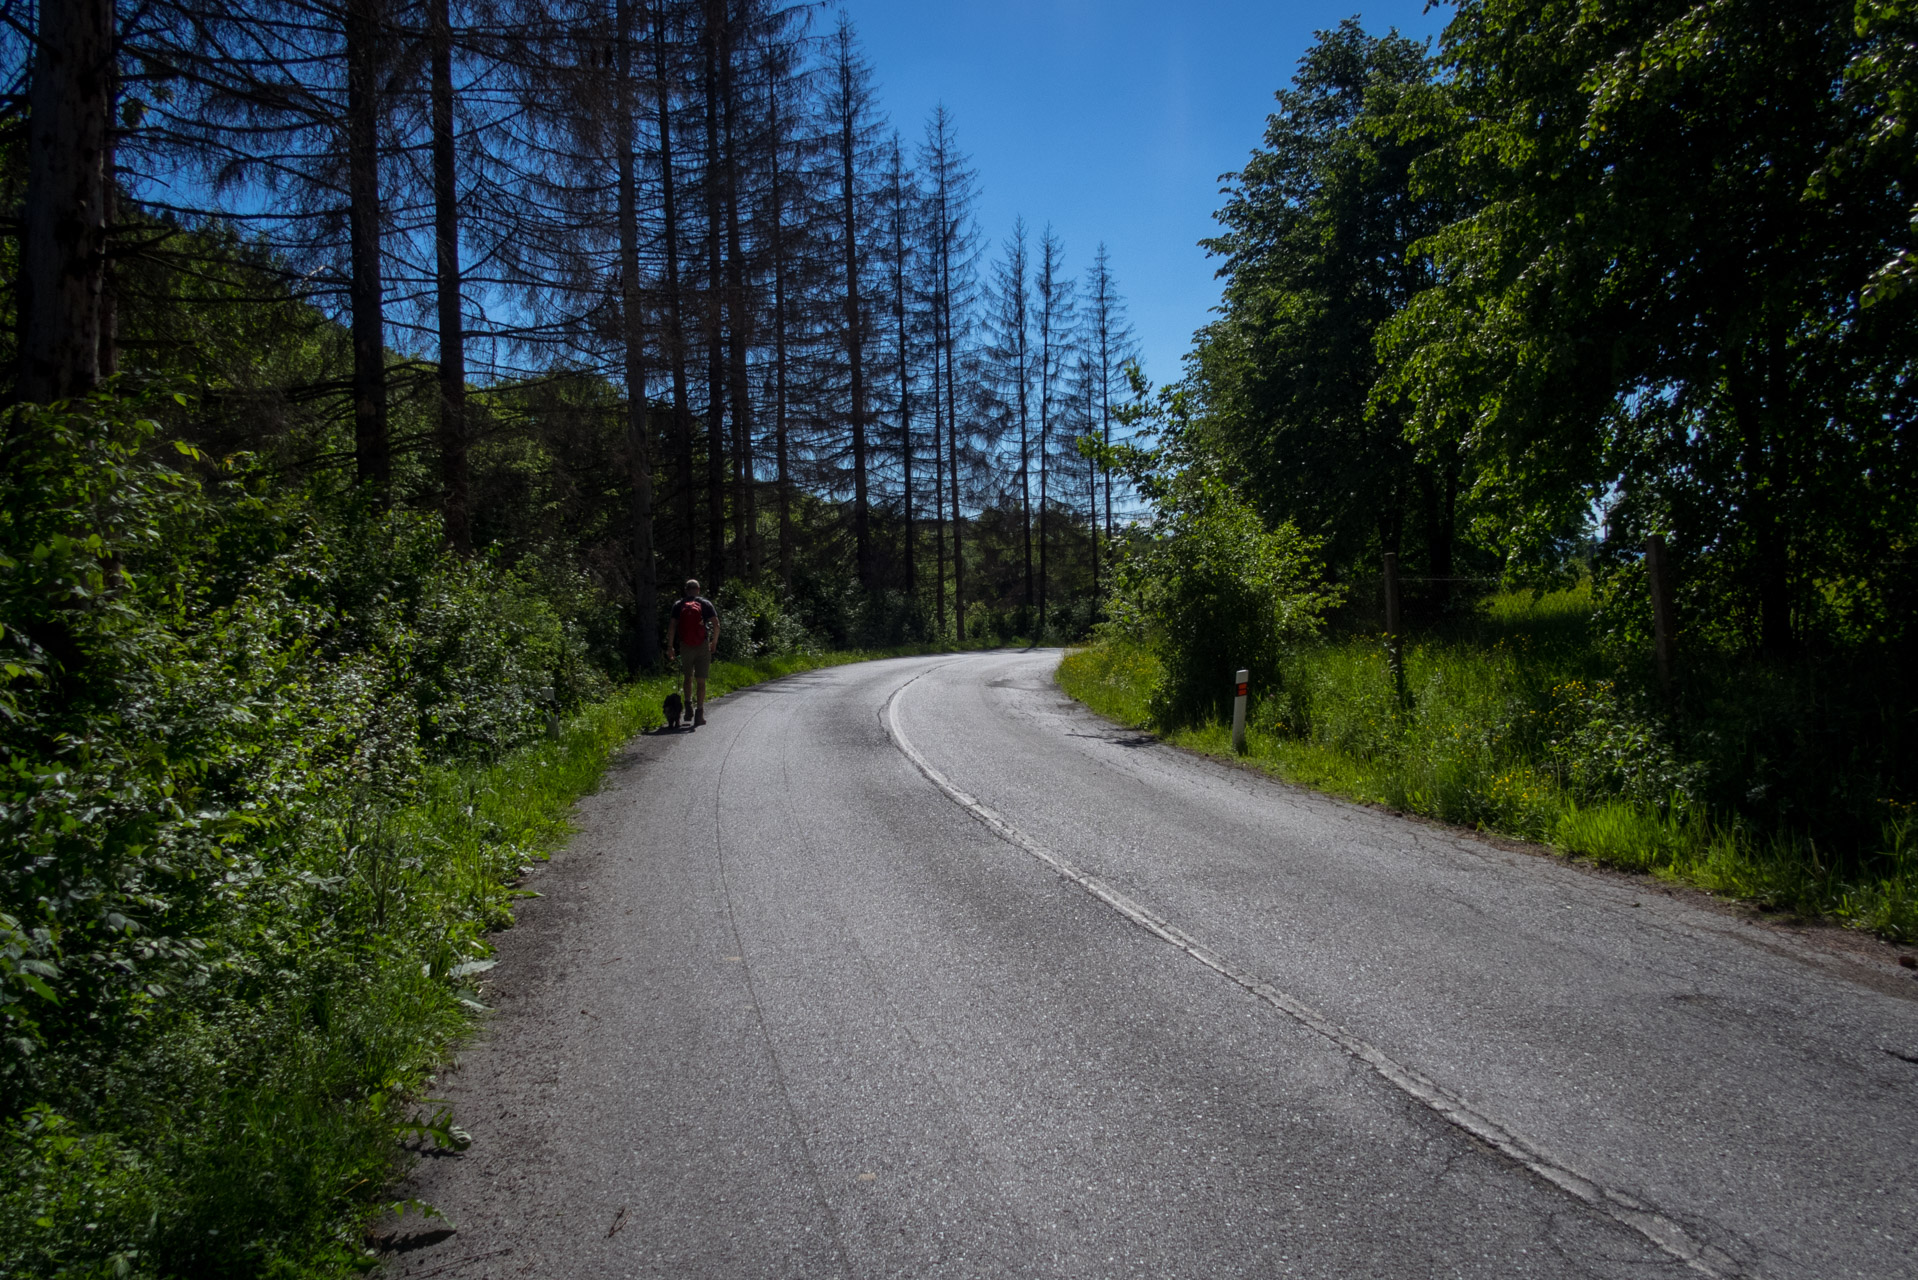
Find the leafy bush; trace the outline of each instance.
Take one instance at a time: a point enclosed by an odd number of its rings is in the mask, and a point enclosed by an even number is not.
[[[217,475],[211,484],[152,459],[153,422],[106,395],[59,413],[25,408],[12,423],[0,489],[0,584],[8,786],[1,818],[12,855],[0,873],[0,910],[6,913],[0,1000],[7,1041],[0,1076],[32,1097],[34,1051],[50,1038],[65,1043],[127,1034],[181,985],[205,981],[221,921],[240,913],[242,900],[292,872],[292,852],[375,801],[408,797],[428,762],[497,755],[543,730],[546,716],[605,685],[586,674],[568,624],[523,581],[485,561],[464,562],[444,551],[436,520],[412,512],[321,511],[293,498],[270,504],[241,476]]]
[[[1600,681],[1588,687],[1583,681],[1570,681],[1553,689],[1553,717],[1559,732],[1549,741],[1549,755],[1568,792],[1582,804],[1618,797],[1643,810],[1683,819],[1701,800],[1704,770],[1699,764],[1680,761],[1663,718],[1640,697],[1621,690],[1615,681]]]
[[[389,1180],[398,1130],[445,1133],[406,1101],[465,1016],[456,980],[461,964],[485,952],[481,931],[507,922],[508,881],[545,830],[469,791],[451,805],[435,798],[459,767],[545,750],[548,719],[610,689],[569,606],[585,594],[576,585],[449,553],[433,517],[321,496],[273,492],[240,461],[216,467],[191,449],[158,445],[150,406],[106,393],[62,408],[22,408],[7,420],[0,466],[0,833],[0,1270],[13,1275],[335,1272],[362,1253],[342,1197],[365,1199]],[[552,797],[525,809],[554,822]],[[608,747],[596,739],[578,751],[598,762]]]
[[[0,1228],[0,1270],[8,1275],[55,1274],[65,1277],[151,1276],[152,1244],[160,1228],[165,1186],[139,1154],[109,1135],[81,1133],[73,1122],[41,1103],[16,1120],[0,1143],[7,1160],[0,1167]]]
[[[0,474],[0,736],[8,760],[0,816],[7,842],[0,880],[0,1274],[11,1276],[341,1276],[370,1266],[362,1230],[404,1158],[399,1137],[458,1146],[462,1137],[443,1108],[420,1096],[451,1039],[471,1024],[470,974],[489,952],[485,931],[507,925],[519,870],[564,836],[569,802],[593,786],[617,745],[658,720],[668,676],[609,690],[606,605],[577,576],[450,555],[432,518],[326,494],[275,493],[244,470],[161,447],[141,406],[106,395],[56,411],[27,410],[11,422]],[[792,654],[713,668],[713,692],[828,661]],[[738,632],[754,644],[784,644],[793,631],[763,600],[746,605]]]
[[[1164,727],[1185,727],[1225,713],[1232,701],[1234,672],[1243,667],[1262,688],[1276,688],[1286,646],[1317,634],[1325,611],[1337,601],[1336,593],[1322,584],[1317,560],[1318,544],[1287,523],[1272,530],[1219,479],[1208,477],[1193,479],[1161,506],[1161,518],[1148,539],[1134,544],[1119,569],[1111,609],[1114,629],[1142,637],[1163,664],[1164,679],[1150,701],[1153,720]]]
[[[776,590],[766,584],[728,584],[715,602],[721,613],[721,627],[716,656],[725,660],[744,661],[763,656],[776,656],[805,651],[812,647],[812,640],[804,625],[785,605]]]

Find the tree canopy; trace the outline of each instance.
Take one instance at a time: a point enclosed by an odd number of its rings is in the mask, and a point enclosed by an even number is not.
[[[1451,579],[1466,562],[1538,581],[1560,573],[1588,548],[1600,570],[1634,574],[1641,540],[1656,533],[1673,549],[1689,626],[1723,644],[1782,656],[1809,646],[1902,640],[1912,620],[1914,299],[1904,291],[1913,203],[1913,152],[1904,135],[1913,63],[1910,15],[1897,3],[1638,0],[1594,6],[1558,0],[1463,0],[1434,55],[1398,35],[1369,36],[1353,21],[1321,34],[1271,116],[1264,145],[1232,180],[1214,241],[1226,287],[1221,318],[1201,331],[1188,368],[1201,422],[1262,512],[1327,538],[1334,564],[1348,570],[1402,548],[1430,579]]]

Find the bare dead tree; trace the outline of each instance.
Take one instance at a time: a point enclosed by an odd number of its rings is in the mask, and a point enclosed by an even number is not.
[[[1019,218],[1004,246],[1004,256],[996,271],[995,288],[994,342],[988,354],[996,375],[994,379],[1016,426],[1018,444],[1017,471],[1019,490],[1024,603],[1029,608],[1035,603],[1031,499],[1030,397],[1032,378],[1029,307],[1030,295],[1028,235],[1024,218]]]
[[[628,449],[632,489],[633,605],[638,669],[649,672],[660,666],[651,445],[642,312],[636,130],[638,99],[635,65],[635,14],[632,0],[617,0],[615,15],[616,136],[617,142],[619,267]]]
[[[767,125],[768,225],[772,278],[771,323],[773,342],[773,408],[776,478],[778,574],[783,588],[791,590],[793,557],[792,484],[789,421],[790,396],[792,387],[788,335],[789,312],[790,242],[787,232],[787,210],[791,197],[791,167],[788,163],[792,112],[785,108],[791,79],[791,46],[771,45],[761,59],[769,71],[766,92]]]
[[[891,290],[890,308],[895,323],[894,355],[902,493],[901,497],[903,588],[909,597],[916,593],[917,538],[915,528],[914,457],[911,324],[913,247],[916,236],[914,212],[919,200],[916,184],[906,167],[899,135],[894,131],[886,155],[884,225],[889,248],[888,260]]]
[[[21,260],[21,342],[17,392],[23,400],[42,404],[92,391],[100,372],[108,196],[112,183],[109,156],[115,33],[113,0],[50,0],[41,4],[35,40],[27,139],[28,178]]]
[[[1112,444],[1112,392],[1115,381],[1123,377],[1123,366],[1133,358],[1135,345],[1111,268],[1107,246],[1101,242],[1087,271],[1085,283],[1085,342],[1097,412],[1097,435],[1108,452]],[[1113,511],[1114,481],[1112,468],[1102,466],[1105,540],[1109,546],[1117,533]],[[1101,567],[1098,534],[1098,515],[1093,513],[1092,595],[1099,598]]]
[[[723,197],[726,223],[726,274],[724,289],[733,473],[733,557],[743,575],[751,576],[757,568],[753,554],[753,535],[756,531],[752,412],[748,372],[749,349],[754,338],[757,303],[748,293],[745,246],[741,231],[743,127],[736,61],[739,44],[736,20],[729,6],[721,45],[719,93],[722,110]]]
[[[685,284],[680,267],[680,210],[677,160],[673,148],[673,105],[674,63],[670,60],[666,26],[666,0],[652,0],[653,96],[655,137],[658,153],[660,216],[663,232],[666,287],[666,352],[673,374],[673,473],[679,496],[679,562],[682,575],[690,575],[699,538],[693,479],[693,417],[687,383]]]
[[[453,31],[449,0],[428,0],[428,18],[431,70],[431,137],[438,335],[439,444],[441,457],[442,513],[448,542],[463,555],[471,551],[466,415],[466,379],[453,77]]]
[[[863,289],[866,192],[864,188],[872,158],[874,130],[870,70],[860,52],[849,20],[843,15],[830,41],[827,115],[833,127],[833,158],[837,174],[837,207],[841,264],[842,332],[849,401],[848,420],[853,476],[852,524],[855,550],[855,570],[861,586],[874,587],[871,538],[867,421],[869,411],[866,360],[867,321]]]
[[[1071,308],[1071,279],[1064,274],[1062,242],[1049,225],[1040,241],[1039,265],[1034,282],[1039,304],[1037,318],[1039,349],[1037,373],[1040,407],[1040,458],[1038,625],[1042,633],[1047,623],[1049,574],[1048,569],[1051,457],[1054,447],[1055,398],[1062,383],[1070,342]]]
[[[941,467],[951,481],[953,598],[956,637],[963,642],[965,635],[964,554],[963,540],[964,514],[959,465],[961,432],[958,409],[957,368],[962,326],[968,325],[975,243],[971,212],[974,176],[957,144],[951,114],[942,104],[933,110],[920,151],[920,167],[925,175],[932,296],[936,339],[934,345],[935,379],[943,396],[942,411],[946,451]]]

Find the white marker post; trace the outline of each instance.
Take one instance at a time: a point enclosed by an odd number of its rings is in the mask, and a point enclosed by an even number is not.
[[[1232,745],[1236,754],[1245,754],[1245,727],[1249,672],[1243,668],[1236,672],[1236,689],[1234,703],[1232,735]]]

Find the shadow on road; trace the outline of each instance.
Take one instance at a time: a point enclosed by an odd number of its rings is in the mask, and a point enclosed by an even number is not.
[[[1142,748],[1158,744],[1158,739],[1148,734],[1135,734],[1124,736],[1119,736],[1103,733],[1092,733],[1068,731],[1065,736],[1101,741],[1128,748]]]

